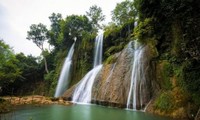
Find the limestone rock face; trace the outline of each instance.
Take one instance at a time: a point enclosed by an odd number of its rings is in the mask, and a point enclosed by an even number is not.
[[[128,47],[115,55],[116,59],[117,59],[115,63],[111,64],[105,64],[102,69],[100,73],[97,76],[93,85],[92,94],[92,103],[101,104],[101,105],[126,108],[126,106],[130,88],[131,84],[131,77],[133,64],[134,56],[134,51],[133,47]],[[152,86],[157,89],[156,84],[156,82],[152,81],[155,77],[153,76],[154,74],[152,69],[154,65],[150,60],[153,57],[151,53],[151,49],[147,44],[147,48],[144,52],[145,61],[142,61],[146,67],[145,70],[146,71],[144,75],[147,79],[148,77],[148,82],[145,82],[145,86],[144,84],[141,85],[143,89],[140,89],[140,92],[144,93],[145,91],[145,95],[142,98],[144,102],[141,104],[141,102],[138,102],[136,106],[140,106],[136,108],[141,109],[141,106],[143,107],[147,105],[150,100],[151,97],[155,90],[155,88],[153,91]],[[63,96],[65,100],[71,100],[72,98],[73,92],[76,85],[67,90]],[[140,94],[138,91],[138,96],[140,96]],[[136,99],[139,101],[140,97]]]
[[[65,92],[62,97],[63,97],[63,99],[67,101],[71,101],[73,96],[73,93],[76,87],[76,85],[73,86],[66,91]]]
[[[129,90],[130,84],[130,78],[132,69],[133,51],[130,49],[126,48],[121,52],[116,55],[117,59],[117,62],[113,64],[109,64],[105,65],[104,66],[103,68],[96,78],[93,86],[92,97],[92,102],[99,104],[120,107],[125,107]],[[76,85],[73,86],[65,92],[63,96],[65,100],[71,100],[73,95],[74,90]]]
[[[134,49],[131,47],[129,47],[125,49],[118,55],[116,63],[108,65],[104,65],[104,67],[99,75],[96,80],[93,87],[93,102],[99,104],[117,107],[126,107],[128,97],[131,85],[131,80],[133,67],[133,63],[134,57],[138,57],[139,56],[134,56]],[[159,86],[158,86],[156,81],[155,80],[155,72],[154,74],[155,68],[154,69],[155,63],[151,61],[150,60],[155,57],[154,51],[151,47],[150,45],[143,46],[144,48],[143,54],[142,56],[142,60],[137,63],[143,65],[143,67],[137,70],[141,71],[137,73],[140,77],[136,78],[137,83],[133,83],[133,84],[137,84],[135,89],[136,93],[136,109],[144,109],[144,108],[149,102],[152,96],[159,90]],[[129,106],[133,107],[132,102]]]
[[[130,78],[132,69],[133,51],[127,48],[120,53],[116,62],[117,63],[106,65],[105,64],[101,72],[97,78],[95,84],[94,82],[93,91],[93,98],[92,98],[94,102],[105,105],[121,107],[125,107],[130,86]]]

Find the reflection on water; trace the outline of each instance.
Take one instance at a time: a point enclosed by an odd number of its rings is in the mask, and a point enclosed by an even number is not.
[[[0,120],[167,120],[169,119],[141,112],[125,110],[113,108],[104,107],[95,105],[74,105],[70,106],[54,105],[49,105],[38,107],[32,106],[28,105],[30,106],[26,106],[20,107],[16,110],[10,113],[4,114],[1,115]]]

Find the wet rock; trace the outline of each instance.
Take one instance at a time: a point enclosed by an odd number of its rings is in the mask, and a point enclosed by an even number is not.
[[[93,100],[97,102],[97,104],[107,105],[110,106],[116,107],[120,107],[123,106],[124,108],[127,101],[127,98],[130,86],[130,79],[132,68],[132,63],[133,55],[132,53],[133,51],[129,49],[124,49],[120,54],[115,65],[113,64],[104,65],[104,66],[101,72],[95,81],[93,88]],[[113,72],[112,70],[113,68]]]
[[[105,64],[102,69],[101,71],[97,76],[93,85],[92,94],[92,103],[98,104],[106,106],[119,107],[126,107],[128,95],[130,90],[131,80],[132,66],[134,58],[134,52],[133,48],[127,47],[122,51],[120,52],[115,55],[113,55],[117,57],[116,63],[110,64]],[[153,57],[148,55],[151,54],[151,50],[147,49],[146,51],[145,49],[144,57],[147,57],[144,62],[144,65],[149,67],[147,67],[147,71],[144,76],[148,78],[149,82],[144,84],[147,84],[147,89],[142,89],[145,94],[143,98],[144,103],[142,103],[138,102],[136,106],[137,106],[138,109],[144,108],[148,103],[153,93],[153,92],[150,91],[158,91],[150,89],[153,88],[150,86],[156,86],[157,82],[152,82],[150,81],[154,78],[152,70],[150,68],[155,65],[154,64],[150,64],[150,61],[147,61]],[[63,98],[68,101],[68,100],[72,100],[72,95],[75,88],[75,86],[73,86],[64,93]]]
[[[62,98],[67,101],[72,101],[73,93],[75,89],[77,84],[75,85],[70,88],[63,94]]]

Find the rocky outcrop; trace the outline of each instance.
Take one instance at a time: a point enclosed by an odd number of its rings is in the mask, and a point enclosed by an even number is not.
[[[126,48],[122,51],[113,56],[117,57],[117,59],[115,63],[111,64],[104,64],[103,68],[96,78],[94,84],[93,83],[92,99],[92,103],[101,104],[101,105],[117,107],[126,107],[129,92],[131,84],[131,80],[132,68],[134,57],[134,52],[133,45],[129,44],[129,47]],[[145,78],[148,78],[148,82],[144,83],[146,84],[145,88],[142,89],[142,92],[145,92],[145,94],[143,98],[142,98],[144,102],[142,106],[146,106],[150,100],[151,97],[155,90],[156,92],[158,88],[157,82],[152,81],[154,77],[153,74],[153,70],[150,69],[153,68],[154,64],[151,64],[150,59],[155,56],[152,54],[152,50],[150,45],[148,45],[144,47],[148,48],[144,51],[144,58],[149,60],[146,60],[142,61],[145,66],[147,66],[145,69],[145,75],[144,73]],[[75,86],[74,86],[67,90],[63,96],[65,100],[71,100],[72,96]],[[140,102],[136,103],[139,104],[136,106],[139,106]],[[142,86],[144,87],[143,83]],[[151,89],[154,88],[156,89]]]
[[[33,104],[38,105],[54,104],[70,105],[72,103],[68,102],[67,102],[60,98],[51,98],[43,96],[37,95],[32,95],[32,96],[16,97],[1,97],[10,104],[14,106],[17,105]]]
[[[97,104],[112,106],[117,107],[126,107],[128,97],[131,84],[131,79],[132,69],[134,57],[134,52],[133,48],[129,46],[129,47],[123,50],[118,57],[117,61],[113,64],[105,65],[101,72],[101,73],[94,84],[93,89],[93,101]],[[141,81],[139,80],[140,84],[138,83],[139,87],[137,88],[136,89],[137,99],[136,108],[139,109],[143,108],[147,105],[150,100],[152,96],[152,94],[156,93],[157,90],[158,92],[159,87],[154,79],[155,77],[152,69],[154,65],[150,61],[155,55],[152,48],[151,49],[151,44],[149,44],[145,46],[142,46],[146,48],[145,49],[143,55],[144,60],[139,62],[145,66],[146,67],[138,70],[142,70],[143,71],[138,74],[142,74],[143,78],[138,78],[142,80]],[[139,95],[143,93],[143,96]]]
[[[67,101],[72,101],[73,93],[75,89],[77,84],[75,85],[70,88],[63,94],[62,98]]]
[[[129,48],[125,48],[120,54],[116,62],[117,63],[106,65],[105,64],[101,72],[97,78],[95,84],[94,82],[92,100],[99,104],[115,106],[120,107],[125,107],[129,90],[130,84],[130,79],[132,67],[133,54],[131,49]]]
[[[117,62],[114,64],[112,64],[104,65],[103,70],[102,68],[101,72],[96,78],[95,82],[93,86],[92,101],[93,102],[106,105],[116,106],[120,107],[119,106],[124,107],[126,103],[130,85],[130,77],[132,68],[131,67],[133,57],[132,50],[127,48],[128,49],[124,49],[120,54],[119,52],[117,56],[119,56]],[[74,86],[67,90],[63,96],[65,100],[71,100],[72,96],[75,86]],[[112,75],[111,73],[112,71]]]

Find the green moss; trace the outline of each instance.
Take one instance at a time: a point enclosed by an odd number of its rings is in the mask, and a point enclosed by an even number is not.
[[[190,106],[198,106],[199,108],[200,102],[200,61],[200,50],[198,46],[200,46],[200,29],[200,22],[200,18],[198,14],[199,4],[197,1],[186,0],[180,1],[169,1],[165,0],[160,2],[156,1],[140,0],[138,6],[139,10],[139,17],[140,21],[137,28],[136,27],[134,31],[133,36],[137,38],[144,43],[151,39],[156,39],[157,43],[156,47],[159,53],[157,60],[160,60],[161,62],[158,67],[157,73],[157,78],[160,82],[161,89],[163,93],[156,99],[155,108],[159,109],[166,112],[172,110],[185,109],[187,112],[194,108],[186,109]],[[175,105],[174,109],[172,105]]]
[[[156,47],[157,43],[157,40],[153,38],[151,40],[150,38],[147,42],[147,46],[148,44],[151,52],[151,57],[154,58],[158,57],[159,54]]]
[[[192,102],[198,105],[200,105],[200,93],[199,95],[200,91],[200,71],[199,73],[200,69],[200,62],[195,60],[193,61],[187,62],[187,65],[186,63],[183,69],[183,79],[185,88],[188,90],[191,95],[192,99]]]
[[[153,18],[147,18],[145,19],[144,20],[139,22],[138,26],[134,29],[134,33],[133,33],[135,38],[138,39],[139,39],[140,42],[146,42],[144,41],[154,37],[154,29],[153,22]]]
[[[106,55],[110,57],[110,55],[114,55],[113,54],[118,52],[122,50],[124,47],[123,45],[118,45],[120,46],[113,46],[108,49],[105,53]]]
[[[88,71],[92,68],[93,64],[91,63],[93,63],[94,49],[95,36],[96,37],[93,33],[92,35],[87,35],[87,37],[83,37],[85,38],[80,41],[80,42],[75,44],[75,49],[73,57],[72,73],[71,77],[72,75],[70,86],[74,85],[75,84],[81,80]]]
[[[172,32],[173,40],[171,46],[172,44],[172,48],[171,51],[172,55],[179,56],[180,56],[181,46],[181,44],[183,40],[182,41],[183,37],[181,27],[179,24],[180,22],[177,21],[173,23],[172,26]]]
[[[104,37],[107,38],[110,36],[115,37],[119,36],[118,35],[119,32],[120,34],[121,29],[122,28],[117,26],[113,23],[110,23],[109,25],[104,28],[105,33],[104,31]]]
[[[129,20],[131,21],[128,21],[124,24],[120,26],[117,26],[113,23],[111,23],[108,27],[107,25],[104,29],[104,32],[105,30],[104,35],[103,50],[105,51],[103,55],[104,58],[102,59],[106,60],[109,56],[121,51],[124,47],[124,46],[128,44],[128,42],[132,40],[131,35],[132,37],[131,33],[133,32],[134,28],[134,20]]]
[[[170,63],[166,61],[165,60],[162,64],[162,69],[161,74],[163,82],[162,84],[162,88],[166,90],[168,90],[172,89],[172,84],[170,80],[171,77],[173,73],[173,69]]]
[[[108,57],[105,62],[107,64],[111,64],[116,62],[117,60],[117,58],[113,55],[112,55]]]
[[[174,104],[172,103],[174,102],[173,99],[172,95],[168,92],[163,92],[156,100],[154,104],[154,108],[157,109],[158,109],[165,112],[170,112],[173,108]]]

